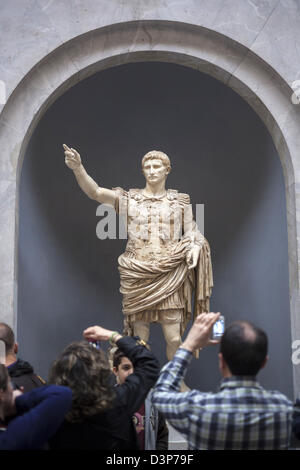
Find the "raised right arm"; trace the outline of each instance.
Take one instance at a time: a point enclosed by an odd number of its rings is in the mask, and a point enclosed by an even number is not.
[[[78,183],[83,192],[90,198],[100,203],[109,205],[115,207],[117,195],[115,191],[104,188],[99,187],[98,185],[87,173],[81,162],[80,154],[74,149],[69,147],[65,144],[63,144],[65,155],[65,162],[68,167],[72,169]]]
[[[123,384],[116,388],[116,392],[118,397],[118,406],[122,406],[124,411],[130,416],[139,409],[150,390],[154,385],[159,375],[160,367],[158,361],[151,351],[146,348],[141,341],[129,336],[123,336],[116,332],[107,330],[100,326],[92,326],[83,331],[83,337],[89,341],[110,341],[111,345],[116,344],[119,349],[130,359],[134,367],[134,372],[128,376]]]

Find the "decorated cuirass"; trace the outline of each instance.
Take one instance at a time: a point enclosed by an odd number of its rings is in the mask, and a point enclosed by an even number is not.
[[[127,191],[119,187],[113,189],[117,195],[115,206],[117,213],[123,217],[127,230],[128,240],[125,252],[118,259],[118,265],[120,276],[120,291],[123,295],[123,312],[127,317],[126,331],[132,332],[131,324],[137,321],[153,322],[158,321],[159,311],[172,310],[176,309],[182,311],[182,333],[190,318],[192,303],[192,292],[195,287],[195,309],[196,315],[209,309],[209,300],[213,284],[210,251],[209,244],[199,230],[194,220],[189,195],[170,189],[160,196],[146,195],[142,189],[131,189]],[[197,245],[201,248],[196,269],[198,273],[196,277],[194,271],[188,269],[186,257],[189,250],[193,249]]]
[[[128,242],[126,248],[126,255],[132,257],[145,261],[154,262],[162,257],[168,255],[181,237],[184,220],[184,208],[189,204],[189,196],[179,194],[177,190],[167,190],[165,194],[158,197],[145,195],[141,189],[132,189],[127,193],[126,201],[122,201],[126,206]],[[126,212],[124,207],[122,213]]]

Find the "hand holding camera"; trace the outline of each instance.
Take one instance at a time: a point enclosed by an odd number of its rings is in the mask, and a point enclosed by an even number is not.
[[[224,331],[224,319],[219,312],[217,313],[209,312],[211,313],[203,313],[198,315],[187,336],[181,347],[190,351],[193,352],[204,347],[208,345],[218,344],[222,335]]]

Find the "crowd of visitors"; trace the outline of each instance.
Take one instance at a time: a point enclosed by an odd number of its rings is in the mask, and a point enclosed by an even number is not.
[[[185,437],[189,449],[289,449],[292,436],[300,440],[300,402],[293,403],[279,391],[266,390],[257,382],[257,374],[268,362],[268,339],[266,333],[251,323],[244,321],[233,322],[226,329],[219,343],[219,368],[222,379],[219,390],[213,393],[190,390],[182,392],[181,385],[195,352],[200,350],[212,343],[212,329],[221,314],[217,313],[204,313],[197,316],[187,336],[171,360],[160,370],[158,361],[147,345],[137,337],[125,336],[101,326],[92,326],[83,331],[83,340],[68,345],[54,361],[46,381],[35,373],[32,365],[18,357],[18,346],[11,326],[0,322],[0,339],[5,349],[5,358],[0,365],[0,450],[56,449],[75,450],[167,450],[170,424]],[[112,369],[106,353],[93,345],[100,341],[107,341],[115,350]]]

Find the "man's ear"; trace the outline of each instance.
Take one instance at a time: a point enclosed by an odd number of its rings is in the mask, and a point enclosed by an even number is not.
[[[268,361],[269,357],[268,355],[267,355],[264,360],[262,364],[261,369],[263,369],[266,365]]]
[[[221,373],[224,378],[226,377],[230,377],[232,375],[230,370],[222,354],[223,353],[219,353],[219,368]]]
[[[219,368],[221,372],[222,370],[224,365],[224,361],[222,353],[219,353],[218,356],[219,364]]]
[[[18,352],[18,343],[16,342],[15,341],[13,350],[16,355]]]
[[[118,371],[116,367],[114,365],[113,370],[113,372],[115,376],[118,376]]]

